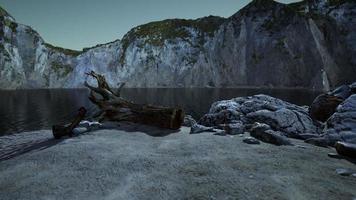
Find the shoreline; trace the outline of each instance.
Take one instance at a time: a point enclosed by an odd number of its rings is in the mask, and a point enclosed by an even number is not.
[[[325,91],[311,89],[307,87],[274,87],[254,86],[239,86],[235,87],[146,87],[142,88],[132,87],[127,87],[123,88],[123,90],[128,89],[178,89],[176,90],[183,89],[188,89],[186,90],[193,89],[223,89],[221,90],[228,89],[253,89],[274,90],[304,90],[308,92],[310,92],[321,93]],[[0,92],[12,91],[37,90],[87,90],[87,88],[83,87],[79,87],[75,88],[22,88],[8,89],[0,88]],[[116,89],[118,88],[114,88],[112,89]]]

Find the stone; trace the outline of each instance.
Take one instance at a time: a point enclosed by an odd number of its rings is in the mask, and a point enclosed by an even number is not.
[[[341,159],[345,157],[338,155],[340,154],[334,153],[328,153],[328,157],[339,159]]]
[[[350,85],[349,86],[352,94],[356,94],[356,82],[355,82]]]
[[[249,144],[260,144],[260,141],[252,137],[247,137],[243,139],[243,142]]]
[[[340,169],[336,169],[335,172],[340,175],[343,176],[350,176],[354,173],[353,172],[347,169],[346,169],[338,168]]]
[[[244,134],[245,128],[245,127],[242,122],[236,122],[232,124],[223,124],[219,126],[221,129],[225,130],[226,134],[233,135],[239,135]]]
[[[196,134],[204,132],[215,132],[214,128],[212,127],[208,127],[195,123],[197,124],[194,124],[191,128],[190,134]]]
[[[186,115],[184,118],[183,124],[182,125],[187,127],[191,127],[195,124],[197,123],[195,119],[190,115]]]
[[[74,135],[79,135],[89,131],[91,129],[84,127],[76,127],[78,128],[74,128],[72,132],[73,132]]]
[[[281,132],[286,136],[295,138],[302,139],[301,134],[309,133],[312,134],[319,134],[321,127],[310,118],[307,107],[298,106],[267,95],[253,95],[255,96],[244,97],[240,97],[229,100],[220,101],[213,103],[208,113],[199,120],[199,124],[211,127],[221,127],[221,124],[229,124],[229,126],[236,124],[234,133],[242,134],[243,129],[248,131],[256,121],[258,122],[266,124],[274,130]]]
[[[326,129],[324,132],[324,137],[328,139],[330,144],[334,144],[339,141],[354,144],[356,144],[356,94],[352,95],[339,105],[336,111],[328,120],[326,124]]]
[[[338,154],[352,158],[356,158],[356,145],[354,144],[342,142],[338,142],[335,144],[335,148]]]
[[[255,123],[253,127],[251,129],[251,133],[250,131],[251,136],[255,138],[264,142],[280,146],[281,145],[292,145],[291,142],[285,137],[283,135],[282,137],[280,132],[277,132],[270,129],[268,125],[259,123]]]
[[[318,137],[320,138],[314,138],[306,139],[305,142],[311,144],[316,145],[314,146],[327,147],[329,146],[328,140],[322,137]]]
[[[321,136],[318,134],[307,133],[305,134],[299,134],[300,138],[304,140],[313,138],[317,138]]]
[[[215,131],[214,135],[221,136],[225,136],[228,134],[223,130],[215,130]]]
[[[346,85],[343,85],[339,87],[332,91],[333,92],[328,93],[329,95],[338,97],[343,99],[344,100],[346,99],[352,94],[350,86]]]
[[[296,111],[285,108],[282,108],[274,112],[267,110],[261,110],[248,114],[247,117],[250,121],[254,121],[261,122],[265,123],[269,125],[274,129],[285,133],[289,137],[301,139],[300,134],[307,132],[312,132],[316,133],[317,130],[309,116],[301,114]]]

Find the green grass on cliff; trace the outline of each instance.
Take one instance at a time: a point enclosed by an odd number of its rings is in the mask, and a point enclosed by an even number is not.
[[[50,49],[54,50],[60,53],[62,53],[66,55],[72,56],[74,57],[79,55],[83,52],[81,51],[80,51],[68,49],[63,48],[51,45],[52,44],[45,43],[45,46]]]
[[[165,41],[169,40],[173,40],[179,38],[188,41],[192,35],[188,29],[192,29],[196,30],[198,34],[202,37],[212,37],[214,33],[218,28],[225,20],[224,18],[212,16],[195,20],[177,19],[172,19],[155,22],[153,22],[143,25],[134,28],[125,35],[122,40],[123,52],[121,56],[120,61],[123,65],[125,54],[127,49],[135,40],[139,39],[143,39],[145,43],[141,45],[148,44],[154,46],[160,47],[164,45]]]

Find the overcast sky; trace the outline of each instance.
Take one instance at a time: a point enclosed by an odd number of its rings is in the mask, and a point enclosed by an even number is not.
[[[102,43],[106,43],[117,39],[121,39],[124,34],[134,27],[148,22],[161,20],[171,18],[178,18],[193,19],[210,15],[215,15],[225,17],[231,16],[248,3],[251,0],[0,0],[0,5],[5,9],[20,23],[29,25],[39,32],[45,41],[54,45],[74,49],[80,49]],[[297,0],[278,0],[285,3],[295,2]]]

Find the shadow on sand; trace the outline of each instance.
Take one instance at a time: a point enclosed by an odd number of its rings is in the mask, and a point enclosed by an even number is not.
[[[70,137],[64,137],[61,139],[55,139],[53,138],[34,142],[32,141],[15,145],[9,150],[0,149],[0,161],[8,160],[27,153],[34,151],[41,151],[51,147],[60,143],[69,138]],[[148,135],[152,137],[164,137],[169,135],[173,133],[177,133],[181,130],[176,130],[164,129],[145,125],[130,123],[120,123],[118,124],[109,126],[104,128],[82,132],[84,133],[74,135],[72,138],[90,134],[97,130],[116,130],[128,132],[141,132]]]

